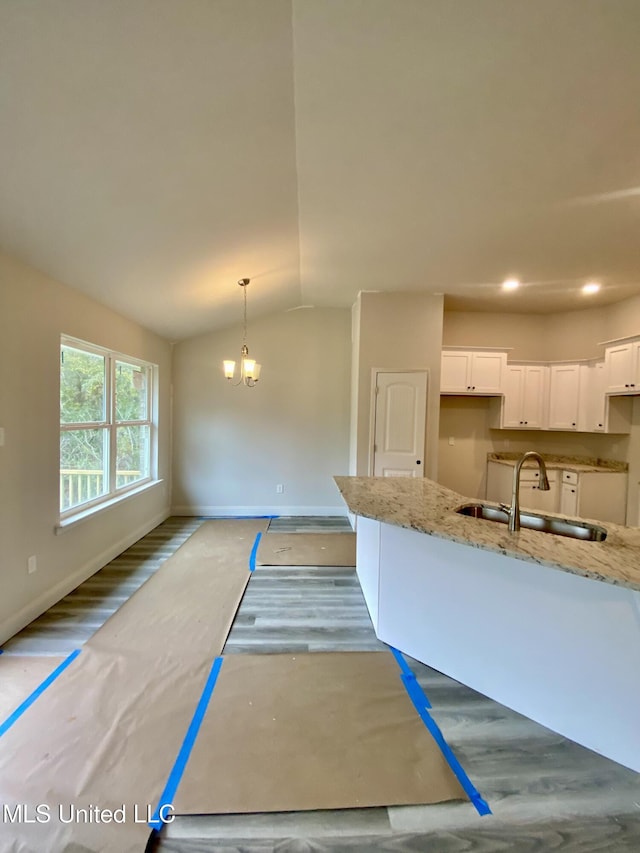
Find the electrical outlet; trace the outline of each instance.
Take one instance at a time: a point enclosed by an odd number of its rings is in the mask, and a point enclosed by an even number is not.
[[[284,485],[282,484],[277,484],[276,487],[276,493],[281,494],[284,492]]]
[[[28,574],[31,574],[37,572],[37,559],[35,555],[28,557],[27,569],[28,567]]]
[[[449,436],[448,441],[449,446],[454,446],[455,444],[455,437],[453,436]]]

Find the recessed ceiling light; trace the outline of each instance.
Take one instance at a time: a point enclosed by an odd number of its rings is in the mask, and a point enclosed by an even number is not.
[[[520,285],[519,279],[511,278],[504,281],[502,285],[502,289],[508,291],[517,289]]]
[[[597,293],[600,289],[600,284],[596,282],[589,282],[582,287],[582,292],[585,294],[592,294]]]

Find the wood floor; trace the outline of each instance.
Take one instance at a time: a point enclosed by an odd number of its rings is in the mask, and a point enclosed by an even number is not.
[[[408,661],[433,705],[432,713],[451,747],[494,813],[481,819],[470,803],[285,814],[178,818],[167,830],[157,849],[165,853],[203,853],[208,850],[234,853],[301,853],[305,851],[432,851],[438,853],[490,853],[494,851],[584,853],[600,851],[640,851],[640,776],[587,750],[513,712],[424,665]],[[253,574],[225,647],[224,654],[372,650],[389,653],[374,635],[354,571],[342,568],[260,567]],[[102,623],[199,525],[199,519],[172,518],[148,535],[4,646],[6,654],[67,654],[88,638]],[[272,522],[273,530],[314,532],[344,530],[344,519],[279,519]]]

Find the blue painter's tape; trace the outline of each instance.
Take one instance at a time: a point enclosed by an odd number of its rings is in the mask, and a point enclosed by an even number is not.
[[[392,652],[402,671],[402,680],[409,695],[418,713],[425,725],[440,748],[443,755],[472,803],[478,812],[482,816],[492,813],[488,804],[482,797],[469,778],[464,769],[447,743],[438,726],[429,713],[426,707],[431,707],[422,689],[410,670],[401,653],[390,646]],[[407,677],[407,670],[412,677],[412,680]]]
[[[223,657],[217,657],[213,662],[210,672],[175,762],[154,813],[148,824],[150,828],[158,830],[163,826],[164,822],[162,818],[169,816],[177,789],[179,785],[203,720],[223,662]]]
[[[428,698],[419,684],[415,676],[409,667],[401,653],[396,649],[390,646],[390,649],[400,667],[402,673],[401,678],[408,692],[411,696],[414,704],[419,703],[426,708],[432,708]]]
[[[0,649],[0,654],[3,654],[4,652],[4,650],[2,649]]]
[[[257,553],[262,533],[258,532],[250,555],[249,566],[249,571],[254,573],[256,566],[256,561]]]
[[[18,707],[0,726],[0,736],[4,735],[13,725],[38,698],[76,658],[82,650],[78,649],[73,652],[63,661],[53,671]]]
[[[236,516],[203,516],[200,518],[219,520],[241,520],[264,519],[277,519],[281,517],[278,515],[238,515]]]

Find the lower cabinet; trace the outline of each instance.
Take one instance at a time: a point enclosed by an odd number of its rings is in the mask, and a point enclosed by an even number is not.
[[[627,472],[579,472],[553,468],[547,468],[550,490],[542,492],[539,488],[539,470],[530,468],[522,468],[520,483],[520,507],[545,512],[556,512],[566,516],[587,518],[624,525],[626,521],[627,481]],[[511,504],[514,465],[489,461],[487,468],[487,483],[486,496],[488,500],[506,504]]]
[[[564,515],[571,515],[603,521],[608,521],[623,525],[626,523],[627,479],[627,472],[586,472],[562,471],[561,495],[559,512]]]
[[[558,480],[558,470],[548,470],[549,490],[539,490],[539,472],[528,470],[521,472],[520,487],[520,504],[522,508],[528,508],[544,512],[558,512],[559,499]]]
[[[539,470],[530,468],[522,468],[520,482],[520,507],[524,508],[547,512],[558,512],[559,497],[558,484],[559,484],[558,471],[554,470],[547,470],[550,488],[547,492],[539,490]],[[514,466],[490,461],[488,465],[486,498],[490,500],[509,505],[511,502]]]
[[[578,516],[578,503],[577,484],[573,485],[568,483],[561,483],[560,502],[560,506],[559,510],[560,514],[572,517]]]

